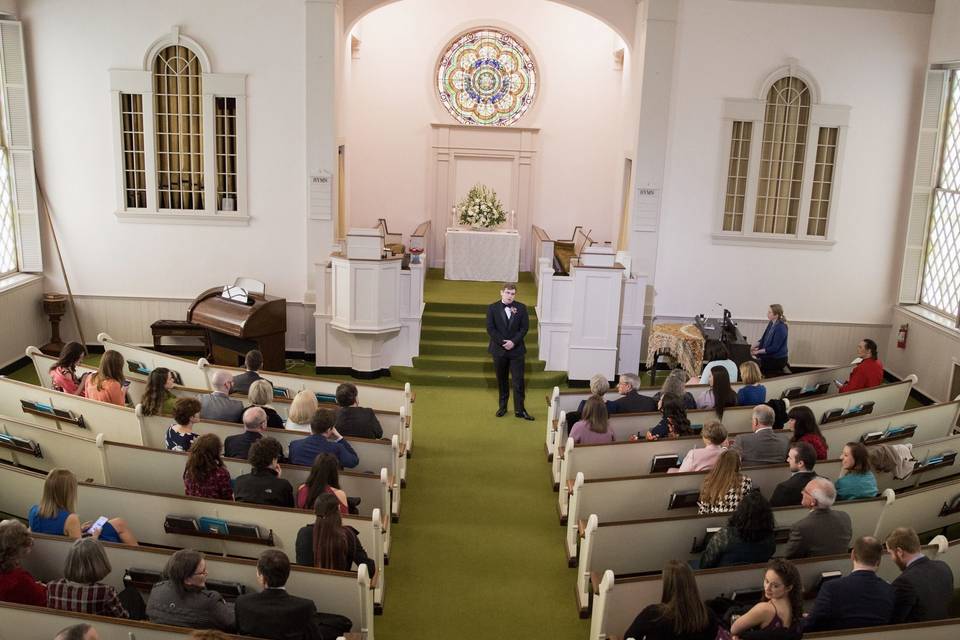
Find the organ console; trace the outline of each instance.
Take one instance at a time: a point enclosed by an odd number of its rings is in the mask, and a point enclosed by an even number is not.
[[[246,352],[252,349],[260,349],[264,358],[264,369],[274,371],[284,371],[285,364],[286,299],[259,293],[250,293],[248,302],[244,302],[221,297],[223,287],[214,287],[203,292],[192,303],[187,315],[187,320],[208,330],[214,362],[221,365],[240,366]]]

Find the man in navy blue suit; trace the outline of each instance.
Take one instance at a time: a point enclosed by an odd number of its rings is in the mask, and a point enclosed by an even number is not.
[[[928,558],[922,551],[918,536],[912,528],[900,527],[895,529],[886,540],[886,549],[902,572],[893,582],[896,595],[896,604],[893,619],[893,623],[916,622],[942,619],[950,617],[949,609],[953,593],[954,577],[950,566],[945,562]]]
[[[524,386],[525,352],[524,337],[528,331],[529,321],[526,305],[515,301],[516,285],[508,282],[501,287],[501,300],[488,306],[486,318],[487,332],[490,338],[488,351],[492,356],[499,389],[499,408],[495,416],[500,417],[506,415],[510,391],[510,377],[513,385],[515,417],[533,421],[534,417],[526,412],[524,404],[525,391]]]
[[[803,631],[807,632],[865,627],[889,624],[894,614],[895,592],[894,587],[876,575],[884,550],[883,544],[874,537],[864,536],[855,540],[851,554],[853,571],[845,577],[828,581],[821,585],[812,610],[804,622]]]

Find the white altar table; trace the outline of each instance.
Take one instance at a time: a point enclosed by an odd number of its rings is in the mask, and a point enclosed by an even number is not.
[[[480,231],[463,228],[449,227],[446,232],[444,275],[446,280],[516,282],[518,278],[520,247],[520,237],[518,231],[513,229],[507,230]]]

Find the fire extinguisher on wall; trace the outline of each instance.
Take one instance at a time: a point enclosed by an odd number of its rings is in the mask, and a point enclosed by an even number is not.
[[[907,340],[909,324],[901,324],[897,336],[897,341],[896,346],[901,349],[905,349]]]

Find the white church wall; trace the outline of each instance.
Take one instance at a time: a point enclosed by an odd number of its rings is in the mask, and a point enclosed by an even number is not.
[[[288,349],[305,349],[312,320],[301,304],[307,285],[305,226],[306,170],[304,166],[304,6],[302,0],[191,1],[103,0],[79,3],[38,0],[21,4],[21,17],[25,24],[34,114],[33,120],[41,183],[54,214],[54,221],[73,291],[78,294],[89,340],[104,328],[98,319],[145,300],[154,302],[158,313],[168,313],[168,301],[179,309],[204,289],[246,275],[266,281],[268,293],[285,297],[295,309],[288,320]],[[121,223],[116,218],[116,189],[109,68],[140,69],[145,53],[155,39],[169,32],[173,24],[206,47],[214,72],[244,74],[247,78],[249,227]],[[65,291],[49,235],[44,245],[46,290]],[[113,337],[140,342],[149,331],[148,322]]]
[[[430,122],[454,123],[434,94],[435,63],[448,41],[462,30],[485,23],[511,30],[529,46],[540,67],[541,83],[535,105],[516,125],[541,128],[540,149],[536,160],[538,176],[530,222],[543,228],[553,238],[567,238],[577,223],[593,228],[596,240],[615,240],[624,149],[621,114],[624,102],[621,96],[622,71],[614,68],[613,52],[624,46],[619,37],[603,23],[579,11],[544,0],[493,0],[484,4],[484,21],[477,21],[475,6],[466,0],[450,0],[441,4],[427,0],[404,0],[369,13],[358,22],[362,37],[359,58],[352,61],[347,113],[348,178],[351,226],[370,226],[380,217],[388,218],[391,229],[407,234],[429,214]]]
[[[657,316],[687,317],[710,310],[720,300],[740,319],[762,319],[769,303],[781,302],[791,320],[887,327],[889,323],[901,242],[898,231],[910,173],[931,16],[922,14],[803,5],[721,0],[687,0],[680,6],[669,144],[655,287]],[[757,98],[761,80],[792,57],[818,80],[824,103],[849,105],[851,110],[840,181],[831,210],[832,223],[837,225],[836,244],[829,250],[720,245],[712,242],[711,233],[718,210],[718,184],[725,178],[726,160],[720,156],[725,137],[720,109],[725,98]]]
[[[881,358],[887,369],[900,376],[916,373],[919,379],[916,388],[937,401],[950,400],[953,377],[960,366],[960,330],[947,327],[915,313],[916,309],[898,306],[893,308],[891,333],[885,344],[881,344]],[[929,64],[960,61],[960,40],[957,36],[960,31],[960,0],[937,0],[933,21],[928,57]],[[898,236],[898,252],[894,263],[900,266],[908,210],[905,206],[900,209],[901,232]],[[908,335],[905,348],[897,348],[897,333],[900,325],[908,324]],[[914,121],[908,131],[915,141],[918,131],[918,124]],[[899,269],[895,269],[894,280],[899,282]],[[912,178],[912,165],[907,172],[907,179]],[[919,106],[920,96],[915,96],[914,100]]]

